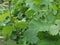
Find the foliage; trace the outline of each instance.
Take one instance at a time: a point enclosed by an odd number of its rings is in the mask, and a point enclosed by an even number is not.
[[[0,29],[2,33],[1,35],[5,37],[3,40],[5,41],[3,42],[8,42],[8,43],[5,44],[10,45],[60,45],[59,40],[60,42],[60,1],[58,0],[17,0],[19,1],[15,0],[8,0],[8,7],[9,5],[8,10],[6,9],[8,11],[1,10],[5,13],[1,13],[0,16],[0,26],[1,28]],[[11,40],[15,42],[17,43],[12,44],[12,41],[10,44],[9,41],[10,40]]]

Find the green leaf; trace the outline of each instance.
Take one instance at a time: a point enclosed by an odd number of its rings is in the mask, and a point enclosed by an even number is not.
[[[5,26],[2,31],[2,35],[4,36],[8,36],[6,35],[10,36],[11,35],[13,30],[14,30],[14,26]]]
[[[36,34],[36,31],[34,30],[27,30],[26,32],[25,30],[24,36],[27,40],[28,42],[33,44],[38,42],[39,39],[38,38]]]
[[[48,31],[51,24],[50,24],[46,22],[41,22],[32,20],[30,25],[29,28],[37,31],[37,32],[40,31]]]
[[[0,20],[1,22],[5,20],[6,18],[10,16],[10,12],[8,11],[7,13],[0,15]]]
[[[55,20],[55,24],[60,25],[60,20]]]
[[[16,22],[16,27],[20,29],[26,29],[27,25],[27,22],[22,21],[20,22]]]
[[[38,44],[36,45],[55,45],[55,41],[45,40],[40,40]]]
[[[54,23],[56,19],[56,17],[54,15],[50,14],[51,15],[47,15],[47,19],[49,23]]]
[[[59,32],[59,27],[55,25],[51,25],[49,32],[52,36],[53,34],[53,36],[58,34]]]
[[[39,4],[43,2],[43,0],[33,0],[34,3],[38,5]]]
[[[34,12],[36,12],[32,10],[28,10],[24,13],[26,13],[26,18],[33,18]]]
[[[43,23],[31,20],[33,21],[30,22],[29,29],[24,33],[24,37],[26,37],[29,42],[33,43],[37,43],[39,40],[38,36],[37,38],[37,33],[40,31],[48,31],[50,26],[49,24],[45,23]],[[38,24],[39,24],[39,25],[38,26]]]

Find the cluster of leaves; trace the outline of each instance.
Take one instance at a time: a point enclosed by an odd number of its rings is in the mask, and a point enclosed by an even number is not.
[[[60,1],[58,0],[17,0],[19,1],[15,0],[11,0],[13,1],[9,0],[9,10],[7,12],[2,15],[0,15],[0,28],[1,26],[0,30],[2,31],[2,35],[6,38],[3,40],[8,41],[9,39],[14,41],[19,45],[60,45],[59,40],[60,42],[60,12],[59,14],[60,10]],[[7,44],[10,45],[16,45],[14,44]]]

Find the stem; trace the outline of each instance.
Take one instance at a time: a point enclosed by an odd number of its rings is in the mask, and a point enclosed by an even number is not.
[[[9,0],[9,6],[10,16],[10,20],[12,18],[11,9],[11,1],[13,0]]]

